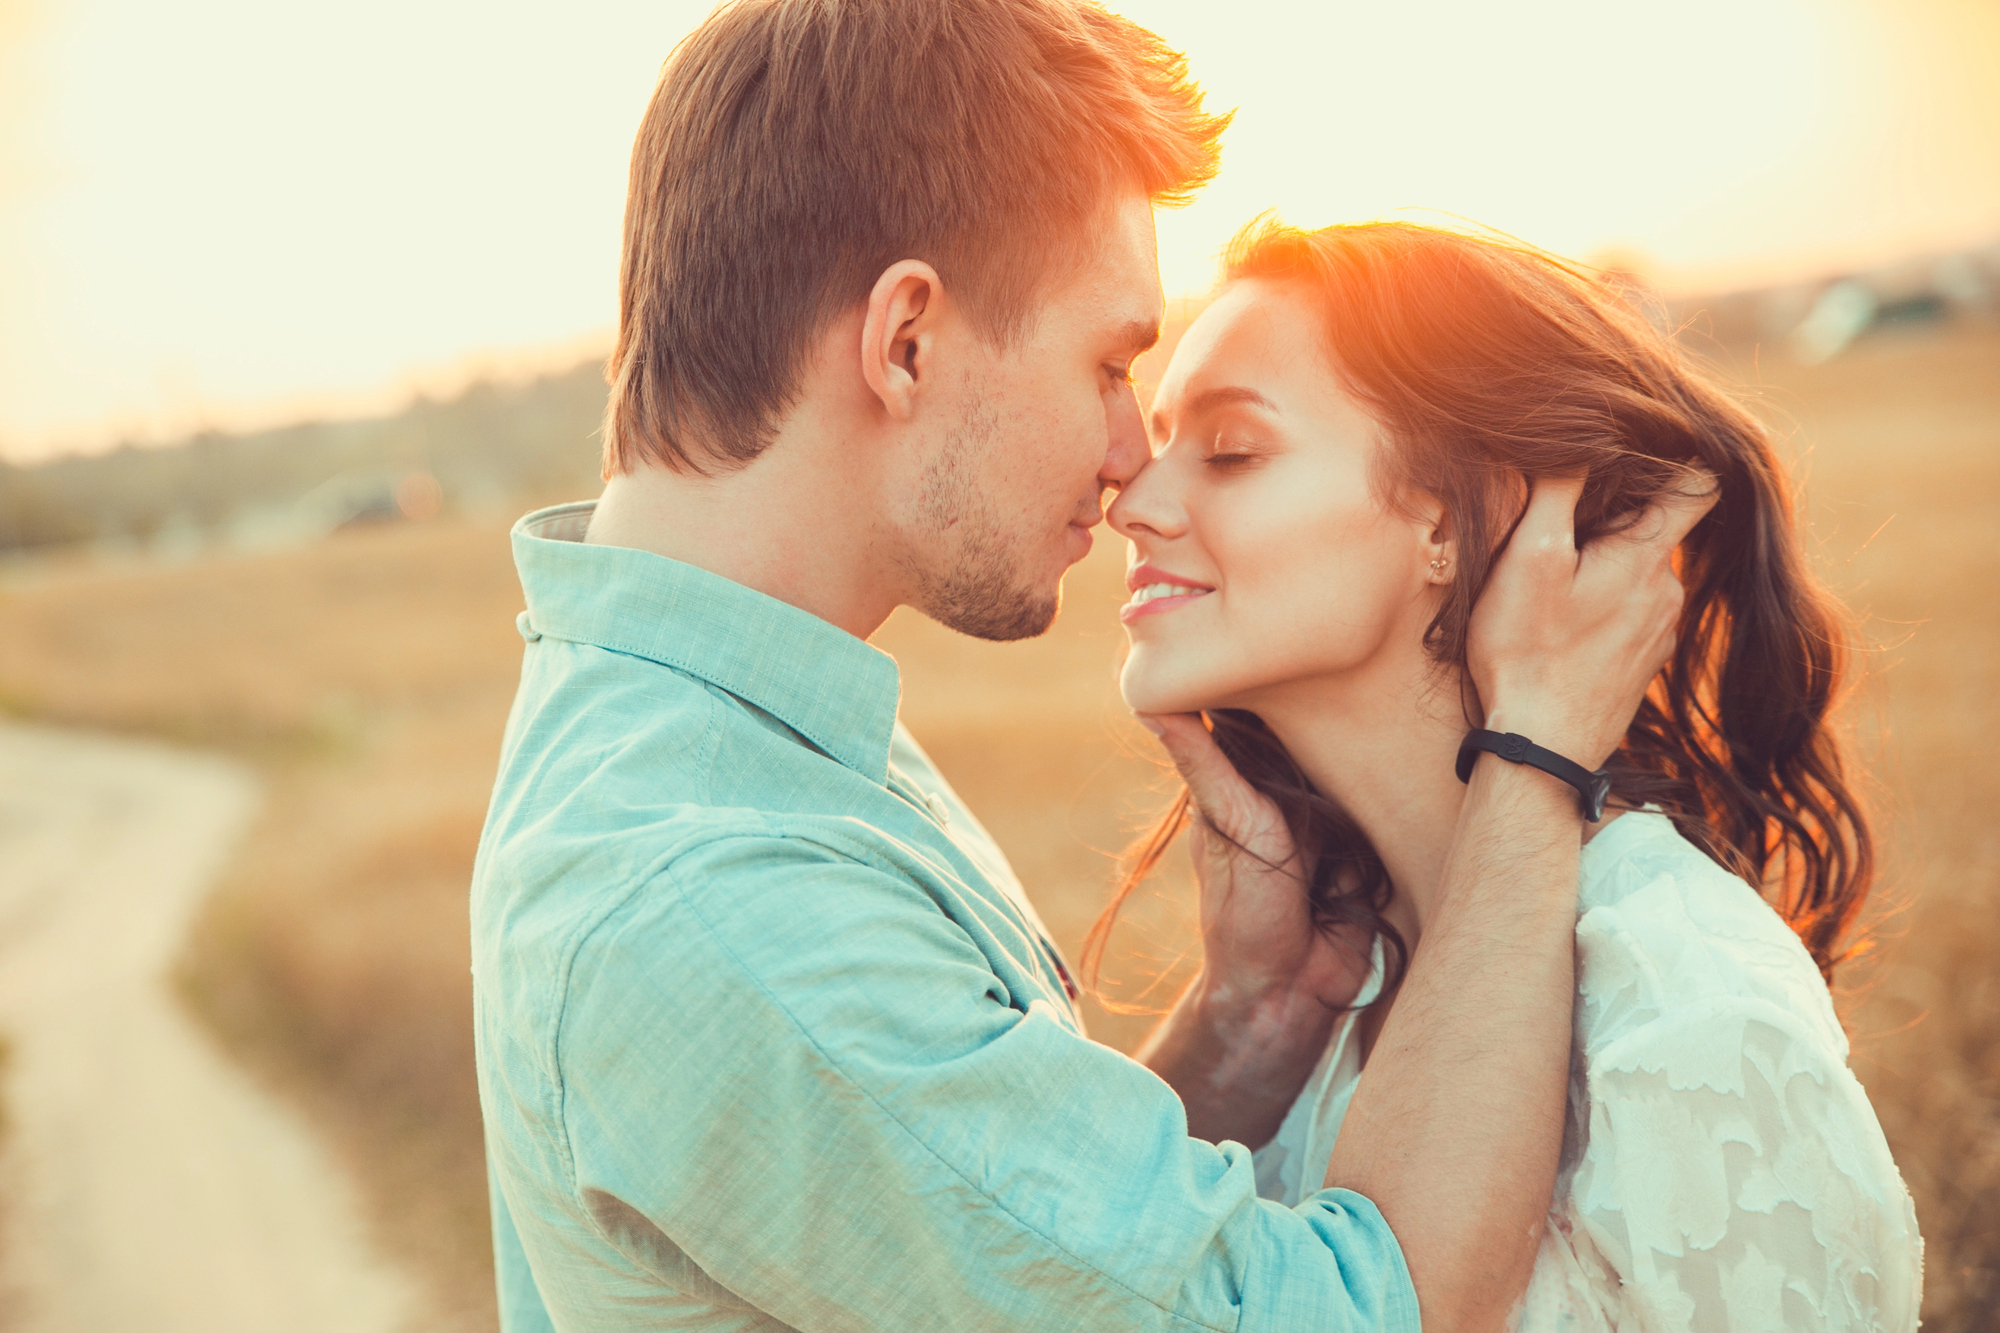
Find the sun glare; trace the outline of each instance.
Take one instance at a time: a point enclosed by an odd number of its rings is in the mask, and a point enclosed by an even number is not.
[[[1990,58],[2000,55],[1996,11],[1918,4],[1899,9],[1847,0],[1689,0],[1670,6],[1555,0],[1532,4],[1292,5],[1261,11],[1176,0],[1131,0],[1123,9],[1195,55],[1196,70],[1218,104],[1238,106],[1222,179],[1185,214],[1161,221],[1168,290],[1200,288],[1217,235],[1265,207],[1304,225],[1433,210],[1492,226],[1578,258],[1612,249],[1645,256],[1668,282],[1705,282],[1851,260],[1872,252],[2000,227],[2000,100],[1973,67],[1948,71],[1947,17]],[[1923,136],[1884,132],[1937,107]],[[1914,147],[1938,160],[1927,173],[1898,160]]]
[[[334,11],[240,0],[30,0],[0,7],[0,456],[22,457],[375,402],[439,367],[609,338],[627,149],[661,59],[707,12],[708,0],[620,0],[575,8],[360,0]],[[1199,293],[1234,228],[1268,208],[1302,225],[1389,215],[1465,217],[1570,255],[1639,255],[1667,283],[1724,282],[1833,265],[2000,231],[2000,10],[1969,0],[1688,0],[1669,6],[1590,0],[1367,4],[1112,0],[1188,54],[1214,105],[1238,107],[1220,179],[1196,205],[1160,219],[1162,271],[1169,293]]]

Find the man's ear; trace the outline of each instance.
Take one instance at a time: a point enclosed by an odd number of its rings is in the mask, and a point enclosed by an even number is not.
[[[863,326],[861,351],[863,379],[893,419],[907,421],[913,416],[918,388],[930,371],[936,333],[943,302],[943,286],[933,268],[920,260],[903,260],[884,270],[870,293]]]

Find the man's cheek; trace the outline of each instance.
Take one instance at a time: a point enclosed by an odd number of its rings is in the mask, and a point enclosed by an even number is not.
[[[1088,477],[1095,476],[1102,470],[1109,440],[1108,420],[1100,413],[1071,415],[1060,423],[1061,434],[1059,438],[1065,442],[1063,452],[1069,470],[1080,476]]]

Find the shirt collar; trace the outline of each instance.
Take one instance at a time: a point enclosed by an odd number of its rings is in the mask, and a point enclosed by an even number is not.
[[[885,784],[899,696],[899,673],[892,658],[817,616],[700,568],[652,553],[582,541],[596,503],[584,502],[539,510],[517,521],[510,538],[526,601],[524,632],[595,646],[645,659],[688,673],[752,704],[784,722],[838,762]]]

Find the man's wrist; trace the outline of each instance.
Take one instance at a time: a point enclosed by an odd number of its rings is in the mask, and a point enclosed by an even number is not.
[[[1525,736],[1536,745],[1556,753],[1588,770],[1599,768],[1608,753],[1601,738],[1579,726],[1573,716],[1565,716],[1560,709],[1513,705],[1495,705],[1487,711],[1483,726],[1488,730]]]
[[[1548,855],[1574,856],[1583,844],[1586,829],[1575,791],[1560,779],[1536,769],[1507,762],[1494,755],[1482,754],[1472,770],[1455,840],[1463,848],[1476,849],[1485,873],[1474,879],[1446,877],[1457,888],[1443,887],[1440,904],[1458,897],[1470,901],[1495,895],[1519,903],[1530,901],[1574,905],[1576,891],[1574,877],[1552,879],[1527,867],[1541,864]],[[1535,891],[1537,885],[1547,890],[1548,897]]]
[[[1480,753],[1470,773],[1465,817],[1495,821],[1502,825],[1543,826],[1565,837],[1574,829],[1580,835],[1583,819],[1575,790],[1558,777],[1527,765],[1510,763],[1494,754]]]
[[[1288,1048],[1301,1042],[1324,1044],[1324,1034],[1300,1029],[1313,1029],[1328,1010],[1302,988],[1265,977],[1249,978],[1232,977],[1205,968],[1189,992],[1199,1024],[1241,1055],[1269,1048]]]

